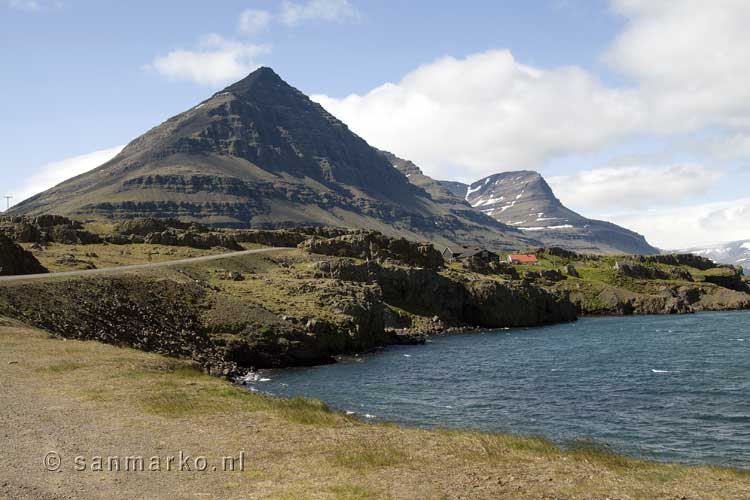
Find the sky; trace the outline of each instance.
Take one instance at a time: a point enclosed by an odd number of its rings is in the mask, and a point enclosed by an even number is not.
[[[13,195],[12,204],[107,161],[132,139],[263,65],[272,67],[286,81],[312,97],[370,143],[411,160],[432,177],[470,182],[501,171],[529,169],[543,173],[563,203],[587,216],[609,220],[640,232],[655,246],[675,249],[750,238],[750,29],[750,13],[745,0],[504,0],[390,2],[358,0],[229,0],[217,1],[0,0],[0,113],[0,196]]]

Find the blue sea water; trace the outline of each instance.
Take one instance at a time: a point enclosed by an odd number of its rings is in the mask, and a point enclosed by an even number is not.
[[[254,383],[255,389],[281,396],[304,396],[322,399],[336,409],[352,411],[365,418],[428,428],[460,428],[545,436],[562,445],[572,440],[591,439],[622,453],[657,460],[697,464],[708,463],[750,468],[750,311],[673,316],[584,318],[576,323],[553,326],[436,336],[426,346],[395,346],[371,355],[344,359],[338,364],[311,368],[274,371],[263,374],[267,381]]]

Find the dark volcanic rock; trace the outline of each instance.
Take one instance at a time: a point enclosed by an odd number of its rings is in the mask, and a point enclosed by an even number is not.
[[[664,255],[654,255],[641,258],[643,262],[658,263],[676,266],[686,266],[705,271],[711,269],[718,267],[716,263],[707,258],[692,254],[668,254]]]
[[[132,219],[119,222],[115,227],[115,233],[104,237],[105,241],[115,244],[123,244],[140,243],[208,249],[215,247],[222,247],[232,250],[243,250],[232,234],[221,232],[212,232],[205,226],[194,223],[185,223],[173,219],[163,220],[152,218],[144,219]]]
[[[301,248],[311,253],[341,257],[349,257],[382,261],[390,259],[407,265],[432,269],[440,269],[444,263],[442,256],[431,244],[414,242],[401,238],[389,238],[376,231],[356,231],[351,233],[333,238],[312,238],[300,244]]]
[[[98,236],[83,229],[82,223],[57,215],[43,215],[35,217],[20,216],[0,218],[0,233],[15,241],[26,243],[33,243],[46,244],[52,242],[66,244],[94,244],[102,242]]]
[[[323,277],[334,277],[344,280],[375,283],[382,291],[383,300],[388,304],[403,310],[424,316],[434,316],[447,324],[455,324],[487,327],[528,326],[576,320],[575,307],[568,299],[551,293],[539,287],[519,282],[509,283],[489,279],[467,280],[445,276],[433,270],[398,266],[383,266],[374,262],[358,264],[343,261],[322,264],[317,265]]]
[[[657,268],[649,267],[634,263],[616,262],[615,269],[622,275],[629,278],[653,280],[655,279],[662,280],[669,279],[669,274]]]
[[[204,300],[204,290],[193,284],[182,284],[167,280],[145,280],[134,277],[102,278],[94,280],[83,279],[28,283],[9,288],[0,287],[0,311],[5,315],[68,338],[95,340],[118,345],[125,345],[170,356],[194,359],[212,373],[230,375],[237,369],[225,360],[204,331],[197,306]]]
[[[732,290],[750,293],[750,286],[747,281],[745,281],[743,273],[741,269],[728,266],[725,274],[712,274],[704,276],[704,281]]]
[[[0,235],[0,275],[19,275],[43,273],[48,272],[32,254],[13,242],[10,238]]]

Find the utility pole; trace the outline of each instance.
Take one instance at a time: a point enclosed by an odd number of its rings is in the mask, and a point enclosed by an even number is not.
[[[14,197],[11,195],[7,195],[3,197],[6,199],[6,211],[9,209],[10,205],[10,200]]]

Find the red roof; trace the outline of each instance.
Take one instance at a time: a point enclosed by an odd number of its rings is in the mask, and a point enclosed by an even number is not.
[[[535,263],[539,261],[535,255],[527,255],[519,254],[517,255],[511,255],[509,256],[510,260],[515,261],[522,263]]]

